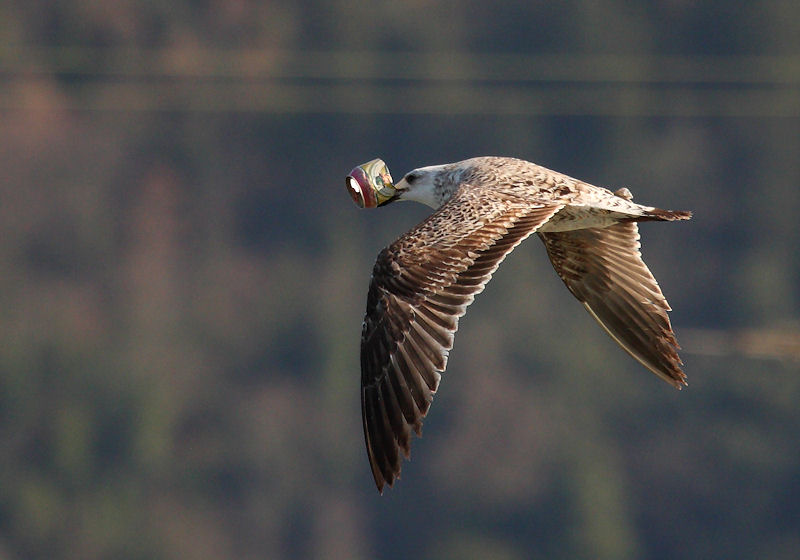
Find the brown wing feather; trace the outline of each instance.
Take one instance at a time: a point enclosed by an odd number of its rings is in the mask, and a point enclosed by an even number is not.
[[[480,194],[462,189],[446,204],[422,223],[380,253],[373,271],[362,334],[361,357],[361,379],[362,415],[367,451],[373,475],[379,492],[387,483],[391,486],[400,473],[402,456],[409,457],[412,429],[419,437],[423,419],[427,413],[445,368],[460,317],[508,253],[560,209],[561,205],[533,205],[510,199],[495,198],[492,205],[480,200]]]
[[[670,308],[655,279],[641,258],[638,228],[636,223],[621,223],[605,228],[596,228],[553,233],[539,233],[554,267],[568,288],[617,343],[633,357],[664,380],[679,388],[686,383],[677,351],[679,347],[667,314]]]

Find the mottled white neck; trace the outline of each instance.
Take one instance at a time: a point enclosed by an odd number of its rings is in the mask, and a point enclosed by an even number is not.
[[[441,165],[419,168],[407,173],[403,179],[394,186],[402,192],[400,200],[419,202],[437,210],[445,201],[448,198],[442,190],[441,186],[437,180],[438,175],[445,166]]]

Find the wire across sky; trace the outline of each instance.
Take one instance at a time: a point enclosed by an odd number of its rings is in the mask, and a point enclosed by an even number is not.
[[[37,110],[37,100],[27,98],[25,85],[40,80],[54,79],[63,95],[62,106],[71,110],[109,112],[253,112],[262,113],[544,116],[599,116],[642,117],[667,116],[800,118],[800,56],[690,56],[472,53],[460,52],[317,51],[261,49],[50,47],[17,46],[0,50],[0,111]]]

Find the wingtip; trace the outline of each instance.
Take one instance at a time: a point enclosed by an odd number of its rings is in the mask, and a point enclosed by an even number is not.
[[[676,369],[672,369],[665,371],[660,371],[654,367],[646,366],[652,371],[662,378],[679,391],[688,386],[687,377],[686,375],[680,367],[684,363],[679,360]]]
[[[375,481],[378,493],[382,496],[386,487],[392,488],[395,480],[399,479],[399,474],[397,474],[390,480],[381,477],[380,481],[377,477]]]
[[[380,495],[383,495],[384,489],[387,483],[383,476],[377,473],[373,472],[373,478],[376,485],[377,490]]]

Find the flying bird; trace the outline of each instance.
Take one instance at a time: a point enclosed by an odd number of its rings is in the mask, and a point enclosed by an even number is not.
[[[481,292],[507,254],[534,232],[539,236],[560,279],[617,344],[649,370],[678,389],[687,382],[677,350],[679,346],[668,317],[669,306],[654,277],[641,258],[637,222],[687,220],[691,212],[664,210],[634,203],[628,188],[612,192],[520,159],[504,157],[478,157],[455,163],[424,167],[409,172],[394,186],[381,159],[353,170],[346,183],[355,201],[362,207],[382,206],[395,201],[417,201],[435,209],[434,213],[379,253],[371,277],[361,341],[361,397],[364,434],[371,470],[379,492],[399,478],[402,458],[410,458],[411,432],[420,437],[422,425],[447,364],[459,319],[477,294]]]

